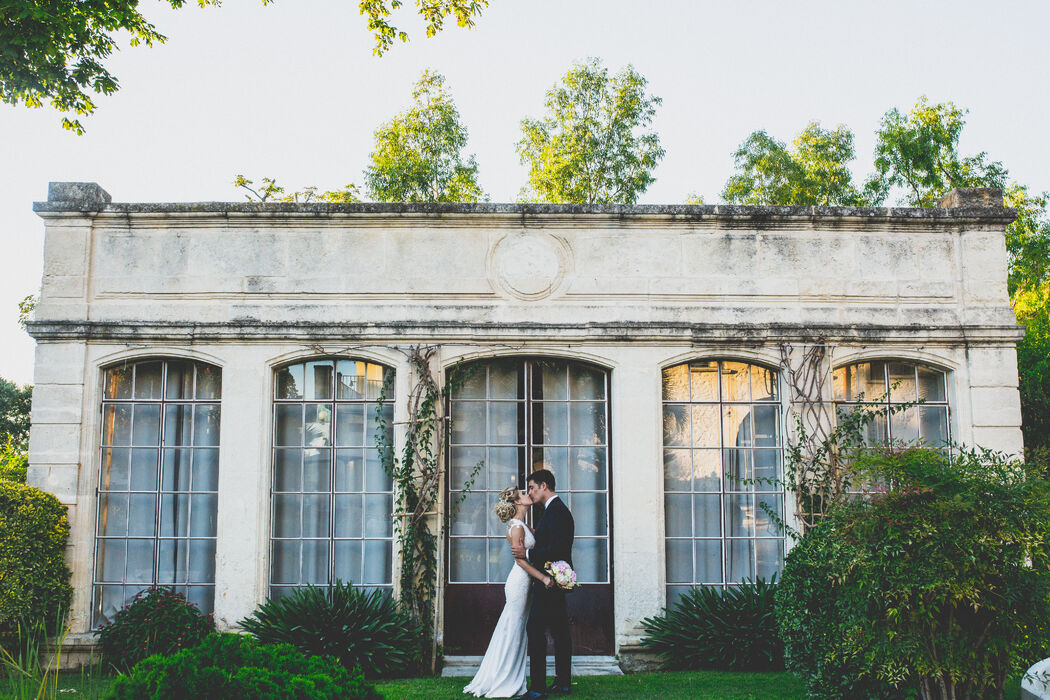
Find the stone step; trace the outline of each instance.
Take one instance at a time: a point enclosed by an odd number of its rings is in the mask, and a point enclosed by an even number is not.
[[[616,658],[612,656],[602,656],[582,655],[572,657],[572,676],[623,675]],[[474,677],[482,660],[482,656],[445,656],[441,676],[446,677]],[[547,664],[547,677],[554,678],[554,662],[553,657],[548,657]],[[526,659],[527,670],[530,665]]]

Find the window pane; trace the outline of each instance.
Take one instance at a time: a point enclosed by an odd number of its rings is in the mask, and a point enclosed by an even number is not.
[[[752,450],[728,449],[723,452],[724,457],[725,491],[753,491]]]
[[[685,449],[664,449],[664,485],[666,491],[689,491],[692,487],[692,468],[690,451]]]
[[[363,542],[355,540],[342,540],[334,542],[333,581],[337,580],[347,583],[361,583],[363,579],[362,572],[362,556]]]
[[[493,582],[506,581],[511,570],[515,565],[515,561],[511,553],[509,545],[505,538],[494,538],[489,540],[488,551],[488,579]]]
[[[897,403],[913,402],[917,399],[916,374],[914,365],[901,363],[891,363],[888,365],[890,388],[890,401]]]
[[[303,495],[303,515],[302,519],[303,537],[311,537],[326,538],[330,536],[330,496],[326,495]]]
[[[161,495],[160,536],[165,537],[188,537],[189,525],[189,495]]]
[[[753,412],[755,435],[754,445],[760,447],[774,447],[778,445],[780,432],[779,427],[779,407],[774,405],[755,406]]]
[[[483,465],[475,480],[475,489],[480,484],[486,483],[488,489],[498,491],[510,486],[517,486],[519,481],[519,470],[524,462],[524,447],[488,447],[487,452],[487,461]],[[469,468],[473,470],[478,462],[474,462]]]
[[[131,429],[132,405],[106,405],[103,411],[103,432],[102,445],[110,445],[125,446],[131,444]]]
[[[159,449],[136,448],[131,450],[130,489],[134,491],[156,491],[158,481]]]
[[[191,496],[191,518],[190,537],[216,537],[217,496],[213,494],[199,494]]]
[[[886,394],[887,388],[885,378],[886,362],[872,362],[857,365],[858,392],[862,392],[865,400],[874,400]]]
[[[603,536],[608,535],[608,511],[606,501],[606,495],[602,493],[574,493],[570,495],[571,502],[570,507],[574,518],[575,536],[586,536],[590,535]]]
[[[303,435],[302,431],[303,423],[302,416],[303,406],[299,404],[276,406],[275,423],[275,445],[299,446],[303,444]]]
[[[935,445],[942,445],[948,442],[948,430],[947,407],[933,406],[918,406],[921,438]]]
[[[919,433],[918,414],[917,407],[913,406],[896,413],[890,416],[890,430],[892,438],[895,442],[899,442],[911,443],[919,439]]]
[[[755,519],[755,534],[759,537],[778,537],[782,536],[780,525],[784,520],[782,500],[779,494],[765,494],[756,496]]]
[[[748,365],[744,363],[723,361],[721,370],[722,386],[722,401],[750,401],[749,382],[750,374]]]
[[[568,448],[544,448],[533,450],[533,471],[543,468],[551,471],[555,475],[557,484],[564,483],[568,469]]]
[[[299,572],[301,560],[300,547],[302,541],[298,540],[287,541],[276,540],[272,541],[271,579],[274,584],[287,583],[294,584],[299,582]]]
[[[459,368],[459,374],[450,380],[454,387],[453,398],[458,399],[470,398],[477,399],[485,399],[486,392],[487,375],[484,366],[475,365],[471,367]]]
[[[332,406],[328,404],[304,404],[304,444],[311,446],[327,446],[331,444],[332,434],[331,426],[332,416]]]
[[[194,412],[194,445],[200,447],[211,447],[219,445],[220,418],[220,405],[197,405]]]
[[[392,547],[390,540],[365,540],[364,545],[364,579],[362,583],[367,584],[386,584],[391,582],[391,569]]]
[[[193,408],[191,404],[167,404],[164,411],[164,446],[190,446],[192,442],[192,430]]]
[[[753,489],[759,491],[767,491],[780,490],[783,486],[777,482],[780,477],[780,467],[781,451],[777,449],[757,449],[752,452],[753,464],[753,475],[755,482]]]
[[[364,450],[358,449],[341,449],[336,451],[335,478],[335,490],[340,492],[355,491],[363,491],[364,481],[365,459]]]
[[[101,448],[101,475],[100,486],[101,490],[120,491],[128,489],[131,451],[126,448]]]
[[[556,401],[564,401],[569,399],[567,366],[562,362],[540,361],[533,364],[533,392],[535,400]]]
[[[148,400],[159,400],[162,395],[162,374],[163,362],[157,361],[153,362],[140,362],[135,365],[135,379],[134,398]]]
[[[727,541],[726,552],[726,567],[728,571],[727,583],[738,583],[746,579],[754,579],[753,550],[755,541],[750,539],[732,539]]]
[[[715,539],[710,540],[695,540],[696,571],[696,583],[719,584],[723,583],[722,568],[722,541]]]
[[[726,495],[725,500],[725,516],[726,534],[730,537],[753,537],[755,533],[754,502],[754,497],[749,495]]]
[[[452,443],[457,444],[485,444],[487,419],[486,404],[481,401],[457,401],[452,404]]]
[[[917,366],[918,384],[918,398],[930,402],[942,402],[946,401],[945,381],[945,374],[936,370],[921,366]]]
[[[302,490],[312,492],[327,492],[331,490],[331,448],[312,448],[303,450],[303,477]]]
[[[600,402],[575,402],[570,405],[570,436],[571,444],[578,445],[601,445],[606,443],[605,404]]]
[[[523,399],[522,362],[515,360],[491,362],[488,366],[489,378],[489,398],[496,399]]]
[[[203,540],[190,540],[189,545],[189,581],[197,583],[210,583],[215,581],[215,548],[216,544],[214,539],[207,539]]]
[[[185,583],[187,579],[188,565],[189,540],[179,539],[164,539],[159,541],[158,570],[158,583]]]
[[[301,536],[301,524],[300,520],[301,496],[297,495],[275,495],[273,499],[274,507],[274,520],[273,527],[274,537],[283,538],[292,538]]]
[[[165,393],[165,398],[169,400],[189,400],[193,399],[194,366],[191,362],[168,361]]]
[[[609,581],[607,570],[608,566],[607,539],[597,539],[583,538],[574,541],[573,552],[573,566],[579,581],[602,583]]]
[[[194,491],[217,491],[218,485],[218,449],[208,448],[206,449],[195,449],[193,456],[193,470],[192,487]]]
[[[833,379],[834,399],[843,401],[851,398],[848,391],[847,376],[847,367],[841,367],[833,370]]]
[[[365,484],[366,490],[371,491],[392,491],[392,479],[383,464],[377,450],[373,449],[365,450],[365,475],[366,479]]]
[[[664,401],[673,401],[684,402],[689,401],[689,372],[688,365],[679,365],[663,370],[662,377],[662,396]]]
[[[132,444],[138,446],[160,446],[160,404],[135,404],[134,409],[134,419]]]
[[[217,400],[221,398],[221,369],[200,363],[196,363],[195,396],[196,400]]]
[[[114,367],[106,370],[105,378],[104,399],[128,399],[132,397],[133,366],[124,366]]]
[[[687,447],[691,445],[689,421],[689,407],[682,405],[664,405],[663,410],[663,425],[664,445],[671,447],[678,446]]]
[[[466,484],[472,477],[475,468],[480,462],[484,462],[486,452],[484,447],[452,447],[449,455],[450,469],[450,488],[456,490],[464,488]],[[482,465],[482,470],[476,475],[474,487],[484,487],[485,472],[488,465]]]
[[[755,541],[757,564],[757,576],[769,580],[782,569],[784,557],[784,543],[782,539],[760,539]]]
[[[337,404],[336,409],[336,444],[342,446],[363,446],[373,444],[374,438],[370,436],[366,440],[365,429],[365,409],[375,412],[374,406],[363,404]]]
[[[533,439],[536,444],[551,445],[569,445],[569,403],[548,401],[546,402],[533,404]],[[490,416],[494,417],[497,414],[490,412]],[[516,421],[516,412],[513,417]]]
[[[690,391],[690,401],[695,402],[719,402],[719,371],[718,362],[714,361],[689,363]]]
[[[99,532],[104,536],[125,536],[127,532],[128,518],[128,494],[107,494],[103,493],[100,497],[100,513]]]
[[[366,362],[339,359],[336,363],[336,398],[342,400],[360,400],[366,398],[367,392]]]
[[[167,491],[188,491],[190,487],[192,452],[191,448],[173,449],[168,448],[163,450],[161,489]]]
[[[777,375],[774,371],[755,365],[751,365],[751,388],[753,401],[773,401],[777,400]]]
[[[705,405],[694,405],[690,408],[692,424],[691,443],[694,447],[718,447],[720,443],[720,432],[719,411],[717,405]]]
[[[125,581],[129,583],[152,583],[154,579],[154,563],[155,541],[151,539],[134,539],[128,541],[127,559]]]
[[[463,539],[453,538],[450,542],[450,579],[455,582],[485,582],[487,570],[487,544],[485,539]]]
[[[132,537],[154,537],[156,533],[156,494],[131,494],[129,500],[129,512],[128,535]]]
[[[491,402],[489,406],[489,425],[488,440],[490,444],[524,444],[524,425],[523,404],[518,402]]]
[[[302,399],[304,388],[304,364],[298,364],[280,369],[277,373],[276,384],[276,399]]]
[[[573,490],[599,490],[604,491],[606,487],[607,470],[606,448],[602,447],[595,448],[569,448],[569,488]]]
[[[673,539],[666,542],[666,567],[668,583],[693,583],[693,539]]]
[[[665,494],[666,537],[692,537],[692,508],[691,497],[687,494]]]
[[[751,411],[749,406],[724,406],[722,411],[723,415],[723,444],[727,447],[750,447],[753,443],[753,434],[751,424]]]
[[[697,491],[719,491],[722,472],[721,450],[716,449],[701,449],[692,451],[693,469],[693,488]]]
[[[594,400],[605,401],[605,373],[600,370],[576,363],[569,363],[569,374],[570,400]]]
[[[358,538],[363,536],[363,523],[364,517],[363,496],[353,494],[349,495],[335,495],[335,538]]]
[[[695,537],[721,537],[721,496],[714,494],[709,495],[697,495],[693,497]]]
[[[306,401],[319,400],[329,400],[333,398],[333,375],[334,369],[332,361],[314,361],[305,363],[305,392],[304,397]]]
[[[96,558],[96,580],[102,582],[122,582],[124,578],[126,549],[126,540],[122,539],[111,540],[101,539],[98,542]]]
[[[458,507],[452,527],[451,534],[455,536],[472,535],[478,536],[486,534],[488,511],[488,497],[484,492],[469,492],[461,500],[461,494],[453,491],[451,496],[454,503],[458,503]]]
[[[392,523],[391,514],[392,496],[384,494],[379,495],[365,495],[365,537],[381,537],[388,538],[392,536]]]
[[[317,585],[327,585],[329,569],[328,565],[329,549],[329,542],[325,540],[302,540],[302,582]]]

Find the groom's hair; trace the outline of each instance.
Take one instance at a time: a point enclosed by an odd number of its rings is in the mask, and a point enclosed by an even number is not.
[[[532,482],[538,485],[544,484],[548,486],[549,490],[553,492],[556,491],[555,485],[556,485],[554,474],[550,470],[544,469],[539,469],[530,474],[527,481]]]

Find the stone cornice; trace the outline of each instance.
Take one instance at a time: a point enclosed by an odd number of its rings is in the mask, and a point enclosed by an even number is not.
[[[954,229],[961,226],[1001,228],[1015,219],[1016,210],[1000,207],[916,208],[701,205],[596,205],[482,203],[356,203],[352,204],[308,203],[212,202],[186,203],[101,203],[91,206],[83,202],[51,201],[34,203],[33,208],[41,217],[54,222],[74,217],[95,219],[96,224],[132,225],[162,222],[166,227],[255,226],[261,225],[278,226],[304,222],[314,226],[425,226],[429,227],[474,226],[570,225],[576,227],[623,225],[642,228],[686,225],[704,228],[788,229],[840,228],[847,229]]]
[[[271,322],[246,319],[227,323],[104,321],[32,321],[27,324],[28,331],[38,341],[93,340],[127,342],[148,341],[193,342],[296,341],[305,343],[366,341],[370,343],[423,342],[470,342],[530,344],[548,342],[566,343],[579,342],[616,344],[637,342],[679,344],[684,342],[709,345],[728,344],[735,345],[786,342],[810,342],[819,338],[828,342],[936,344],[1001,344],[1013,346],[1025,334],[1021,326],[910,325],[715,324],[661,323],[628,322],[583,324],[451,322],[336,323],[332,324]]]

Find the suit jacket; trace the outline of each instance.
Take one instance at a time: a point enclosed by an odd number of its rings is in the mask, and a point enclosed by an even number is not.
[[[531,564],[542,571],[546,562],[565,561],[572,567],[571,551],[574,537],[574,520],[569,510],[560,497],[548,504],[535,529],[535,537],[536,543],[533,549],[529,551],[529,560]],[[542,583],[534,580],[533,583],[542,587]]]

